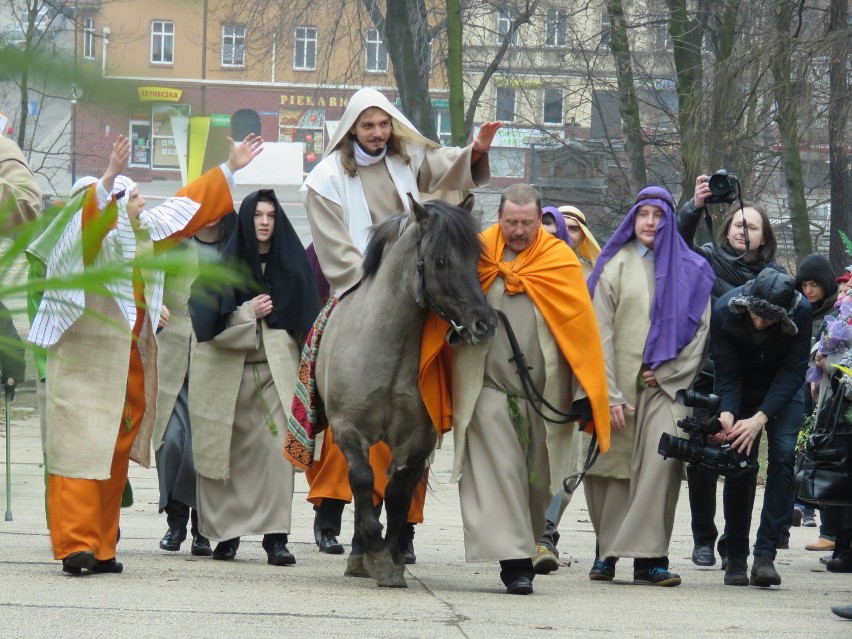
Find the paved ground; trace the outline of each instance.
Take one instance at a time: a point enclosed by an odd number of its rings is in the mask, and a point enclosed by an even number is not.
[[[408,590],[379,590],[373,581],[343,577],[344,558],[319,554],[311,538],[312,511],[305,501],[305,476],[298,474],[290,548],[298,558],[295,567],[279,568],[267,566],[259,538],[245,538],[234,563],[191,557],[187,547],[178,554],[159,551],[158,542],[166,528],[164,516],[157,514],[157,486],[155,469],[130,468],[136,503],[123,511],[119,558],[126,568],[124,574],[69,578],[52,558],[44,523],[42,471],[38,422],[31,393],[22,393],[13,416],[11,432],[13,521],[0,522],[0,634],[4,637],[149,637],[183,635],[195,637],[456,637],[493,639],[497,637],[821,637],[852,637],[852,623],[832,616],[829,606],[852,603],[852,576],[828,573],[803,546],[817,536],[814,528],[793,528],[792,549],[778,553],[782,587],[769,589],[723,587],[721,570],[694,568],[689,559],[691,544],[686,494],[681,495],[670,560],[685,582],[678,589],[632,585],[630,561],[620,563],[618,576],[627,580],[610,584],[588,581],[587,574],[593,557],[594,539],[581,494],[567,509],[562,528],[563,565],[555,574],[536,578],[532,597],[505,596],[496,565],[465,563],[456,487],[449,483],[452,443],[437,452],[426,509],[427,523],[418,527],[415,541],[418,563],[407,570]],[[343,536],[351,531],[351,511],[346,509]],[[5,490],[5,465],[0,463],[0,485]],[[1,428],[0,446],[7,444]]]

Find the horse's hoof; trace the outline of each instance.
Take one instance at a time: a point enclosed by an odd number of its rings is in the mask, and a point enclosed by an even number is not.
[[[380,586],[384,582],[389,582],[394,580],[393,575],[399,571],[394,565],[389,553],[386,549],[378,553],[366,553],[363,561],[364,567],[371,577],[380,582]]]
[[[397,588],[406,588],[408,587],[404,577],[404,569],[397,566],[393,572],[386,578],[378,580],[378,587]]]
[[[349,555],[347,562],[347,566],[343,576],[351,577],[370,578],[371,576],[364,567],[364,555]]]

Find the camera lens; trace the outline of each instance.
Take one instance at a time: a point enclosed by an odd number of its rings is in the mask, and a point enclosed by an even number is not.
[[[714,195],[721,196],[727,194],[731,188],[731,184],[727,174],[717,173],[709,178],[708,185],[711,191]]]

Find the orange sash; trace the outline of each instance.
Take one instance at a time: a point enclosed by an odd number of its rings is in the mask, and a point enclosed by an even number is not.
[[[508,295],[525,293],[543,316],[559,348],[590,400],[594,422],[585,425],[584,430],[596,432],[601,451],[606,452],[610,443],[610,422],[609,401],[601,341],[591,301],[578,259],[566,244],[541,230],[533,243],[512,262],[500,262],[506,245],[500,226],[496,224],[480,234],[484,247],[479,263],[479,279],[486,294],[497,277],[503,277]],[[449,355],[445,340],[448,324],[431,313],[424,327],[421,349],[420,385],[421,393],[434,423],[441,434],[450,429],[452,414]]]

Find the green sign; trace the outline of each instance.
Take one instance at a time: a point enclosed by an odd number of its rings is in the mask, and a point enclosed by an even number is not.
[[[214,127],[229,127],[231,124],[231,116],[228,114],[211,114],[210,116],[211,120],[210,125]]]

